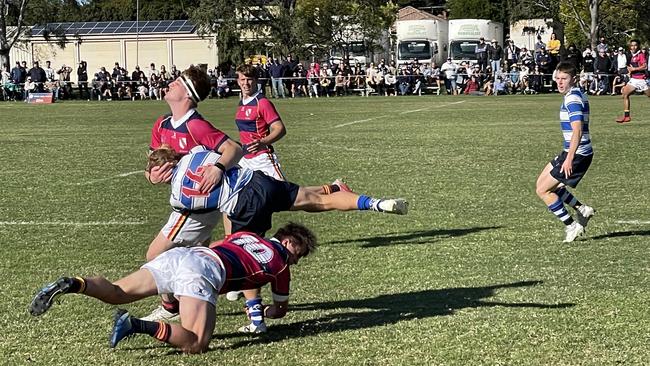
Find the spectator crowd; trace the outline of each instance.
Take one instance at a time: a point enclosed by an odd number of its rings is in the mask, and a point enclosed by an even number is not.
[[[586,92],[594,95],[619,94],[630,78],[626,69],[632,54],[624,47],[611,47],[603,37],[593,51],[590,47],[580,51],[574,44],[565,48],[553,33],[545,43],[539,35],[533,50],[518,46],[508,38],[503,46],[495,40],[488,41],[482,38],[476,47],[474,60],[453,60],[449,58],[442,65],[416,60],[400,65],[384,59],[364,65],[348,61],[303,63],[289,55],[283,59],[270,57],[265,62],[256,64],[260,90],[275,98],[302,97],[317,98],[349,95],[353,94],[390,96],[431,93],[486,95],[549,93],[555,89],[552,72],[559,61],[572,62],[580,72],[579,86]],[[116,62],[110,73],[104,66],[98,68],[94,74],[89,74],[87,62],[81,61],[76,69],[63,64],[59,69],[52,68],[50,61],[46,61],[44,69],[36,60],[30,69],[23,60],[10,69],[8,65],[2,65],[2,100],[27,100],[30,93],[51,92],[55,99],[115,100],[160,99],[166,94],[168,83],[181,75],[175,65],[168,70],[163,64],[158,69],[153,62],[143,71],[138,65],[131,73]],[[210,97],[223,98],[237,93],[236,75],[232,66],[223,66],[208,70],[212,87]],[[78,77],[75,84],[69,80],[74,71]],[[648,55],[647,47],[643,52]]]

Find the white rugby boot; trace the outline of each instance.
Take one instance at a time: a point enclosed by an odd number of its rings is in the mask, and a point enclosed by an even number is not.
[[[390,213],[401,215],[406,215],[408,212],[408,203],[406,200],[399,198],[395,199],[383,199],[377,204],[380,211]]]
[[[587,225],[589,221],[594,215],[596,211],[593,207],[586,205],[582,204],[576,211],[577,211],[577,219],[580,224],[586,229]]]
[[[565,227],[566,235],[566,237],[564,241],[565,243],[569,243],[574,241],[577,237],[581,236],[584,232],[584,228],[579,222],[575,221],[571,224]]]
[[[267,328],[265,324],[266,323],[260,323],[262,324],[256,326],[252,323],[246,325],[239,328],[239,332],[244,333],[256,334],[265,333],[267,332]]]
[[[179,313],[173,313],[167,310],[160,304],[154,311],[147,316],[139,319],[147,321],[176,321],[180,319]]]

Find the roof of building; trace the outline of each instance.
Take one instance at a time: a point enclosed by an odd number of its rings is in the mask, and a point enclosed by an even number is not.
[[[411,6],[407,6],[398,10],[398,15],[397,20],[401,21],[408,20],[417,20],[430,19],[441,20],[446,18],[438,16],[432,14],[415,8]]]
[[[49,23],[45,25],[38,25],[33,27],[31,31],[31,36],[36,36],[59,35],[63,34],[71,36],[96,35],[141,34],[168,33],[185,34],[194,33],[197,27],[188,20],[159,20],[157,21],[124,21],[84,22],[62,23]]]

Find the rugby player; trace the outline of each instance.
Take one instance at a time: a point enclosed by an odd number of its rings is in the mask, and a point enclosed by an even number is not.
[[[571,62],[560,62],[555,71],[555,79],[559,93],[563,94],[563,102],[560,109],[560,124],[564,138],[564,150],[546,165],[537,179],[536,192],[555,216],[565,224],[566,236],[564,242],[571,242],[584,233],[586,225],[595,212],[593,208],[582,203],[576,199],[566,186],[575,188],[587,171],[592,161],[593,153],[589,129],[589,103],[587,97],[576,85],[577,70]],[[565,207],[564,203],[575,209],[578,222],[574,220]]]
[[[277,157],[274,151],[272,144],[280,140],[286,133],[286,128],[275,107],[271,101],[265,97],[261,90],[258,90],[258,79],[256,67],[251,64],[242,64],[237,69],[237,81],[241,91],[241,99],[235,117],[235,121],[239,131],[240,143],[244,146],[245,156],[240,160],[239,165],[250,170],[258,170],[269,176],[282,181],[286,180],[282,171]]]
[[[647,75],[648,61],[645,54],[641,50],[639,40],[634,39],[629,42],[629,48],[631,55],[629,58],[627,68],[630,78],[627,84],[621,91],[623,99],[624,111],[624,115],[616,119],[616,123],[624,123],[631,122],[630,109],[630,96],[637,91],[643,92],[650,98],[650,88],[646,81]]]
[[[125,310],[117,309],[109,345],[114,349],[122,339],[134,334],[147,334],[158,340],[172,345],[187,353],[200,353],[207,350],[215,327],[217,294],[229,291],[256,288],[270,282],[273,295],[273,305],[265,306],[260,302],[256,308],[268,318],[281,318],[286,314],[288,306],[290,274],[289,266],[298,263],[299,259],[308,255],[315,249],[316,239],[313,233],[302,225],[290,223],[277,231],[272,239],[265,239],[252,233],[240,232],[227,237],[221,244],[211,247],[174,248],[162,254],[144,265],[138,270],[112,283],[104,277],[62,277],[42,288],[35,296],[30,305],[30,313],[35,316],[41,315],[51,307],[55,299],[60,295],[77,293],[96,298],[108,304],[127,304],[157,294],[173,294],[180,304],[180,324],[172,324],[159,321],[148,321],[134,317]]]

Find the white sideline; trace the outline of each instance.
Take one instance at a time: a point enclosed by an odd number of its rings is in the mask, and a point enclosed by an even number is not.
[[[641,225],[650,224],[650,221],[632,220],[619,220],[615,222],[619,224],[630,224]]]
[[[418,112],[425,111],[434,108],[440,108],[453,105],[460,104],[465,102],[465,100],[461,100],[463,101],[459,101],[445,104],[437,105],[435,105],[430,107],[418,109],[413,110],[405,111],[399,113],[400,115]]]
[[[113,179],[122,177],[126,177],[132,175],[141,173],[145,173],[144,172],[143,170],[137,170],[139,171],[135,171],[119,174],[111,177],[105,178],[103,178],[82,182],[75,183],[73,184],[79,186],[84,185],[88,185]]]
[[[354,124],[370,121],[381,118],[388,117],[388,115],[383,115],[379,116],[362,120],[359,120],[341,124],[333,126],[335,127],[333,128],[338,128]]]
[[[12,226],[16,225],[31,226],[107,226],[116,225],[120,226],[125,225],[141,225],[146,222],[140,221],[105,221],[83,222],[76,222],[54,221],[0,221],[0,226]]]

